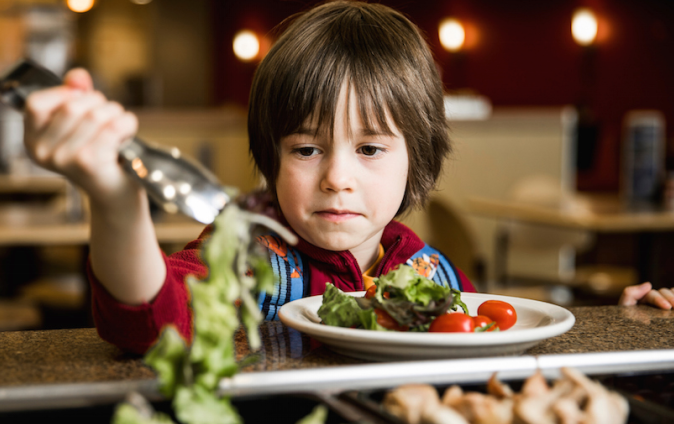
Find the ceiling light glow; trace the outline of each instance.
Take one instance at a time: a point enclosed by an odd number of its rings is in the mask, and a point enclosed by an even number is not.
[[[582,8],[574,12],[572,20],[572,34],[575,41],[579,44],[585,46],[592,44],[596,38],[598,29],[598,25],[596,17],[590,9]]]
[[[260,48],[260,43],[255,33],[249,30],[242,30],[235,35],[233,43],[233,49],[236,56],[243,61],[251,61],[258,55]]]
[[[465,31],[461,22],[454,18],[450,18],[442,21],[439,27],[439,35],[442,46],[448,51],[453,52],[460,50],[464,44],[465,38]]]
[[[94,4],[94,0],[67,0],[67,5],[70,10],[74,12],[81,13],[87,12],[92,8]]]

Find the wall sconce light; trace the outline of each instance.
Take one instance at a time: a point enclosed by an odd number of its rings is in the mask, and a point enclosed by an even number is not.
[[[443,47],[450,52],[454,52],[458,51],[463,47],[465,39],[465,31],[461,22],[454,18],[449,18],[442,21],[439,26],[439,33],[440,41]]]
[[[597,35],[598,27],[597,18],[591,10],[586,8],[582,8],[575,11],[572,18],[572,34],[575,41],[582,46],[590,46],[595,40]]]
[[[233,43],[233,49],[237,58],[245,62],[253,60],[258,54],[260,50],[260,42],[255,33],[249,30],[242,30],[235,35]]]
[[[88,11],[92,8],[94,4],[94,0],[67,0],[67,6],[71,11],[79,13],[83,13]]]

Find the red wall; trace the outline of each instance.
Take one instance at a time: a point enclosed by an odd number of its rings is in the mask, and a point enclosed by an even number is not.
[[[527,106],[577,104],[582,100],[589,106],[593,122],[599,129],[596,151],[592,167],[578,174],[579,189],[587,190],[616,190],[619,185],[621,122],[626,111],[633,109],[659,109],[665,114],[670,127],[674,127],[674,0],[582,0],[572,1],[550,0],[494,0],[414,1],[390,0],[381,2],[390,5],[405,13],[425,31],[443,73],[443,81],[448,89],[469,88],[488,97],[495,106]],[[286,17],[316,2],[309,1],[249,0],[237,2],[212,0],[215,34],[215,98],[218,103],[234,102],[246,105],[255,64],[237,61],[232,52],[231,41],[236,31],[247,27],[265,35]],[[592,7],[600,18],[600,31],[595,49],[584,49],[574,43],[570,31],[570,20],[574,9],[581,6]],[[439,47],[437,28],[440,20],[451,15],[463,20],[467,28],[466,50],[459,54],[450,54]],[[668,132],[670,156],[674,159],[674,131],[670,128]]]

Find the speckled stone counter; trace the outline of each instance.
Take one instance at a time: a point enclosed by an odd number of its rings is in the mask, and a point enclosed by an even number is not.
[[[0,388],[34,385],[105,382],[154,379],[154,373],[142,363],[142,358],[124,353],[100,339],[94,329],[11,332],[0,333]],[[612,306],[569,308],[576,318],[575,326],[563,335],[546,340],[526,352],[530,355],[645,350],[674,348],[674,311],[664,311],[645,306],[628,307]],[[259,362],[247,368],[243,372],[253,372],[319,368],[358,364],[364,362],[334,353],[324,346],[278,322],[265,322],[261,329],[263,344]],[[237,350],[240,357],[249,354],[244,333],[237,335]]]

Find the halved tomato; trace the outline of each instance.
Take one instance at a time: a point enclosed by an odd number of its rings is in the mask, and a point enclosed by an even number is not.
[[[489,332],[499,330],[498,326],[493,320],[488,317],[482,315],[478,315],[472,318],[475,326],[475,331],[484,331]],[[479,330],[483,328],[485,330]]]
[[[383,327],[390,330],[399,331],[406,331],[410,330],[408,326],[402,326],[398,324],[398,322],[385,311],[381,309],[375,308],[374,311],[377,316],[377,323]]]
[[[473,332],[475,327],[472,317],[461,312],[449,312],[434,319],[429,328],[429,332]]]
[[[364,297],[367,299],[369,299],[375,297],[377,286],[373,284],[366,290]]]
[[[517,322],[517,315],[513,306],[506,302],[498,300],[487,300],[478,307],[478,315],[483,315],[495,321],[501,331],[511,328]]]

